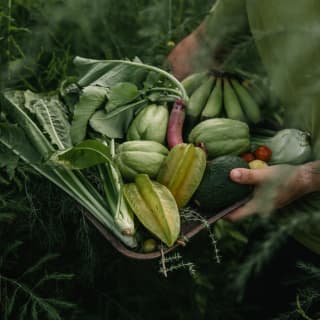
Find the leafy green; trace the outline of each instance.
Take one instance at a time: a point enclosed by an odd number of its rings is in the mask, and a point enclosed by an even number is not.
[[[66,111],[57,96],[46,96],[34,93],[28,90],[24,92],[25,103],[25,107],[32,113],[36,115],[38,121],[44,132],[48,134],[52,143],[58,147],[58,149],[63,149],[72,146],[70,135],[70,125],[67,118]]]
[[[107,113],[112,111],[118,107],[128,104],[132,102],[139,97],[140,93],[136,85],[133,84],[128,82],[119,82],[112,87],[109,94],[109,99],[106,105],[106,109]]]
[[[146,99],[126,105],[125,105],[115,109],[109,113],[101,110],[96,112],[91,118],[89,122],[91,127],[97,132],[110,138],[124,138],[127,130],[132,120],[135,113],[139,110],[147,105],[147,100]]]
[[[100,61],[92,59],[88,59],[80,57],[79,58],[78,56],[74,58],[73,62],[77,69],[78,69],[80,77],[78,81],[78,84],[83,87],[87,86],[91,84],[112,68],[113,68],[115,64],[111,63],[107,63],[104,61]]]
[[[27,112],[27,109],[25,103],[24,93],[21,91],[6,91],[2,94],[0,94],[0,100],[1,106],[6,113],[22,128],[35,149],[44,157],[48,156],[48,154],[54,150],[53,146],[51,145],[42,132],[32,119],[30,117]]]
[[[131,236],[124,236],[115,224],[112,214],[107,209],[107,205],[102,197],[83,174],[79,172],[75,173],[67,168],[58,168],[53,166],[41,164],[41,160],[46,157],[55,150],[37,125],[28,115],[23,100],[20,93],[7,91],[1,98],[1,106],[5,106],[4,110],[8,110],[10,114],[19,125],[5,124],[1,125],[0,136],[0,142],[2,143],[25,161],[41,174],[59,187],[72,197],[91,213],[98,221],[104,225],[129,247],[136,247],[136,240]],[[20,138],[26,136],[26,139]]]
[[[90,118],[95,111],[102,105],[106,98],[106,89],[102,87],[94,86],[88,86],[84,88],[82,93],[78,102],[74,107],[73,119],[71,126],[71,136],[73,144],[77,144],[84,140],[86,133],[87,124]]]
[[[78,81],[78,85],[82,86],[95,85],[105,87],[110,87],[120,82],[127,81],[135,70],[138,69],[136,65],[120,63],[119,61],[107,60],[100,60],[88,59],[80,57],[76,57],[73,62],[80,72],[81,77]]]
[[[13,153],[13,152],[3,145],[0,144],[0,168],[6,168],[6,171],[9,176],[10,179],[12,179],[14,174],[14,170],[15,170],[18,164],[19,157]]]
[[[51,157],[51,161],[54,161],[55,163],[62,164],[66,167],[73,169],[83,169],[91,167],[99,164],[108,162],[113,160],[110,153],[109,147],[97,140],[86,140],[76,146],[66,150],[57,152]]]
[[[5,151],[9,151],[6,153],[3,152],[3,156],[8,155],[10,160],[10,157],[19,157],[26,162],[30,164],[41,164],[42,158],[40,153],[31,145],[26,136],[23,130],[16,125],[12,124],[2,123],[0,125],[0,143],[8,149],[1,148]]]
[[[172,88],[172,86],[177,87],[177,92],[182,99],[187,102],[188,98],[187,94],[183,86],[174,76],[162,69],[157,67],[141,63],[135,59],[134,61],[122,60],[95,60],[76,57],[75,62],[76,66],[85,74],[81,76],[86,77],[85,71],[87,71],[90,76],[90,80],[94,80],[89,84],[96,85],[110,88],[114,85],[120,82],[134,81],[134,80],[139,78],[136,72],[141,69],[148,71],[148,75],[144,85],[147,89],[148,88],[157,83],[160,78],[165,86]],[[114,65],[114,67],[100,77],[100,69],[103,63],[106,66]],[[99,65],[99,67],[95,74],[94,65]],[[80,83],[82,78],[77,82]]]
[[[161,75],[159,73],[152,71],[150,72],[149,72],[143,84],[145,89],[149,89],[155,86],[160,79],[161,79]]]

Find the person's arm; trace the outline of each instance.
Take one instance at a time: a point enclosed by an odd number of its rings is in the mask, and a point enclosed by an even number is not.
[[[241,184],[251,184],[255,186],[255,192],[253,198],[246,204],[228,215],[227,220],[235,221],[255,213],[268,213],[275,209],[283,207],[306,194],[313,192],[320,191],[320,160],[310,162],[299,166],[283,165],[277,165],[259,169],[233,169],[230,173],[230,178],[234,181]]]
[[[249,31],[245,4],[246,0],[217,0],[205,20],[189,35],[177,44],[177,45],[171,52],[168,57],[168,61],[171,67],[172,72],[177,78],[181,80],[191,73],[196,71],[219,67],[223,60],[226,53],[230,51],[241,37],[238,36],[248,33]]]

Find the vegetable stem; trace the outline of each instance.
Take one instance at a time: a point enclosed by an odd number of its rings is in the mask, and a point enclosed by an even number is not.
[[[131,65],[138,67],[143,68],[154,71],[161,74],[162,75],[168,79],[173,83],[174,83],[179,90],[180,91],[179,95],[186,104],[188,101],[188,96],[183,86],[179,81],[179,80],[169,73],[157,67],[145,64],[128,61],[122,60],[107,60],[108,62],[121,63]]]

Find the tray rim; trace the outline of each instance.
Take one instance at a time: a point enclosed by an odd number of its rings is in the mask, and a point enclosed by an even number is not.
[[[150,260],[163,257],[167,253],[171,252],[180,247],[185,247],[189,240],[201,231],[206,228],[205,224],[200,222],[196,224],[193,228],[180,236],[181,241],[176,242],[176,244],[169,248],[160,249],[159,247],[157,251],[147,253],[137,252],[128,248],[107,229],[95,218],[86,210],[84,213],[86,217],[96,228],[105,239],[119,252],[125,256],[129,258],[140,260]],[[251,197],[251,195],[218,212],[212,216],[206,219],[207,223],[211,225],[222,218],[229,213],[234,210],[244,205]]]

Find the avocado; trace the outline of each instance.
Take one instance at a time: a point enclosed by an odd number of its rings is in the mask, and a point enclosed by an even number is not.
[[[199,206],[201,211],[207,213],[216,212],[229,206],[243,199],[251,193],[253,189],[253,186],[239,184],[232,181],[229,176],[230,172],[233,168],[249,168],[247,162],[238,156],[227,155],[225,156],[218,157],[208,163],[202,180],[194,196],[194,202]]]

